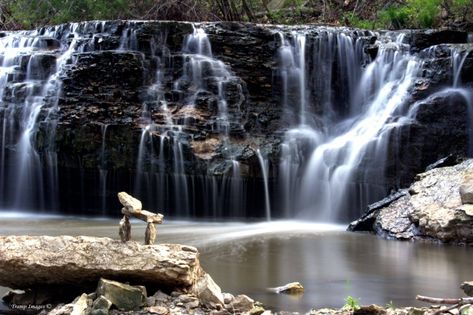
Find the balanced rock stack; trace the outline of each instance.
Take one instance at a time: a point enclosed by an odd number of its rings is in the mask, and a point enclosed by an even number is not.
[[[158,214],[145,210],[142,210],[142,205],[141,201],[133,197],[125,192],[118,192],[118,198],[121,204],[124,206],[121,211],[124,216],[120,222],[119,227],[119,234],[122,241],[125,242],[129,241],[131,238],[131,226],[129,221],[130,217],[134,217],[148,223],[145,234],[145,244],[150,245],[154,244],[156,239],[156,228],[154,224],[161,224],[163,219],[163,215],[158,213]]]

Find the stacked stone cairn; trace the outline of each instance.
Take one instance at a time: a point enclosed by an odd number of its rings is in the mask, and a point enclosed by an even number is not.
[[[122,242],[128,242],[131,238],[131,231],[130,216],[141,220],[147,223],[145,235],[145,245],[151,245],[155,243],[157,233],[156,229],[155,224],[161,224],[163,220],[163,215],[158,213],[158,214],[145,210],[142,210],[142,205],[141,201],[133,197],[125,192],[118,192],[118,198],[123,207],[121,210],[122,214],[124,215],[119,224],[119,234]]]

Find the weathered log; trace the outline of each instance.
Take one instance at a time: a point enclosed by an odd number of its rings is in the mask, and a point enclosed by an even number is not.
[[[204,273],[199,263],[197,250],[193,247],[174,244],[152,245],[145,246],[133,241],[125,243],[114,239],[80,236],[76,237],[68,236],[0,236],[0,285],[16,289],[26,289],[41,286],[67,286],[83,288],[89,290],[95,287],[101,277],[113,280],[145,285],[175,289],[191,287]]]
[[[148,223],[152,223],[161,224],[164,216],[161,214],[156,214],[146,210],[136,211],[131,210],[125,207],[121,209],[122,214],[123,214],[127,216],[131,216],[141,220]]]
[[[119,235],[122,241],[122,242],[126,242],[130,240],[131,238],[131,226],[129,221],[129,217],[126,215],[125,214],[121,221],[120,219],[119,228]]]
[[[145,234],[145,245],[153,245],[155,242],[156,238],[156,234],[157,234],[155,225],[153,223],[149,222],[147,225],[146,231]]]
[[[456,298],[438,298],[430,297],[419,295],[417,295],[416,298],[417,300],[430,303],[439,304],[458,304],[460,301],[460,299]]]
[[[142,204],[141,201],[133,197],[125,192],[119,192],[118,194],[118,198],[121,204],[131,212],[135,212],[135,211],[139,212],[142,208]]]

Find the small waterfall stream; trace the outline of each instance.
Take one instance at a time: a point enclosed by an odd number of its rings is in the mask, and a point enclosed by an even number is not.
[[[295,127],[286,132],[280,167],[281,177],[281,189],[284,196],[286,209],[293,207],[298,215],[322,221],[338,221],[349,208],[361,208],[369,202],[382,196],[383,192],[373,192],[373,187],[365,186],[364,178],[375,174],[364,174],[366,168],[361,166],[366,156],[371,156],[371,167],[379,170],[378,176],[383,177],[386,142],[390,131],[397,125],[390,122],[408,97],[420,64],[418,60],[407,52],[403,44],[389,39],[386,44],[382,44],[375,60],[364,67],[367,58],[360,46],[360,38],[355,39],[352,35],[341,32],[334,34],[328,32],[323,42],[333,45],[319,50],[321,46],[313,53],[317,62],[312,70],[315,76],[328,73],[339,75],[339,80],[345,84],[345,98],[341,102],[347,104],[345,108],[337,108],[333,93],[322,94],[323,113],[319,114],[313,111],[311,125],[301,118]],[[280,61],[283,76],[284,86],[292,85],[299,86],[303,84],[307,69],[301,71],[300,66],[306,63],[299,54],[303,50],[300,45],[304,43],[299,33],[291,43],[281,36]],[[337,79],[332,77],[332,81],[318,82],[317,91],[332,91],[333,80]],[[285,89],[283,98],[284,106],[294,111],[294,105],[287,103],[289,89]],[[305,94],[301,93],[294,103],[306,103]],[[300,113],[304,117],[309,115]]]
[[[263,178],[265,202],[265,210],[266,220],[269,221],[271,220],[271,208],[269,192],[268,176],[269,168],[269,164],[267,160],[263,156],[260,150],[258,148],[257,150],[257,155],[260,165]]]
[[[2,64],[1,82],[2,98],[12,99],[12,103],[7,104],[3,115],[1,160],[2,170],[1,182],[2,194],[9,195],[14,208],[44,209],[46,204],[51,207],[55,207],[57,195],[57,167],[54,143],[57,103],[61,93],[61,83],[59,77],[64,70],[65,65],[70,62],[73,52],[79,49],[75,31],[77,24],[70,24],[68,31],[61,30],[63,36],[72,38],[68,47],[61,46],[59,42],[54,39],[59,31],[54,27],[46,30],[45,34],[23,32],[11,34],[1,39],[0,49],[4,52]],[[15,166],[5,171],[5,148],[12,145],[16,146]],[[46,136],[42,144],[45,154],[41,157],[34,146],[38,144],[36,139],[38,128],[47,129]],[[9,178],[16,179],[7,186],[5,181]],[[56,48],[56,54],[49,51]],[[9,91],[10,95],[5,95],[5,91]],[[16,95],[22,95],[17,100]],[[40,119],[41,125],[37,124]],[[17,115],[20,119],[16,120]]]

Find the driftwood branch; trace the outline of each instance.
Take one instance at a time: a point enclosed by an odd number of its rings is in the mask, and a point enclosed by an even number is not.
[[[440,304],[451,305],[448,307],[442,308],[430,314],[431,315],[437,315],[448,312],[452,310],[457,308],[461,308],[467,305],[471,305],[473,302],[473,297],[463,298],[437,298],[418,295],[417,294],[416,299],[420,301],[436,304]]]
[[[438,298],[430,297],[419,295],[417,295],[416,298],[417,300],[436,304],[449,304],[447,305],[458,304],[462,305],[467,304],[473,304],[473,297],[461,298]]]

